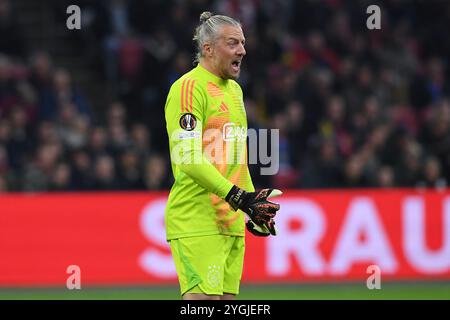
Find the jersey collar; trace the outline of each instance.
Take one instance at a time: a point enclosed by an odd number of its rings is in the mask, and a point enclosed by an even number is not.
[[[226,86],[227,86],[228,82],[228,80],[224,79],[221,78],[212,73],[198,63],[198,64],[196,67],[200,73],[205,76],[205,78],[219,85]]]

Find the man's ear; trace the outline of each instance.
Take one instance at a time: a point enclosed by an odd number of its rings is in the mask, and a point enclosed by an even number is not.
[[[214,52],[213,48],[212,44],[211,44],[207,42],[205,43],[204,43],[203,47],[203,51],[205,55],[205,56],[210,57],[213,55],[213,50]]]

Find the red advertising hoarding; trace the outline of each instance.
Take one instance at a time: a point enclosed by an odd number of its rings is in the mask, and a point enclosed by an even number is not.
[[[290,190],[279,198],[281,209],[276,218],[279,235],[275,237],[259,238],[247,233],[244,282],[260,283],[365,280],[368,276],[368,266],[377,265],[384,280],[450,279],[450,190],[418,192],[413,190],[362,190],[298,191]],[[134,193],[113,193],[15,194],[0,195],[0,287],[65,286],[70,266],[79,266],[83,285],[124,285],[177,283],[175,269],[165,237],[164,212],[167,196],[166,192]]]

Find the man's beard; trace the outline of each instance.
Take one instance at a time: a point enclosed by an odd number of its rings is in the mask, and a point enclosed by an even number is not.
[[[223,74],[223,78],[227,80],[227,79],[236,80],[239,78],[240,74],[240,72],[239,72],[235,75],[231,72],[229,72],[226,68],[225,71]]]

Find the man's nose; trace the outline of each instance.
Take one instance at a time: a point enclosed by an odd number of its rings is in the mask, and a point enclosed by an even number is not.
[[[241,44],[240,43],[238,50],[237,49],[237,54],[240,56],[244,56],[246,55],[246,51],[243,45]]]

